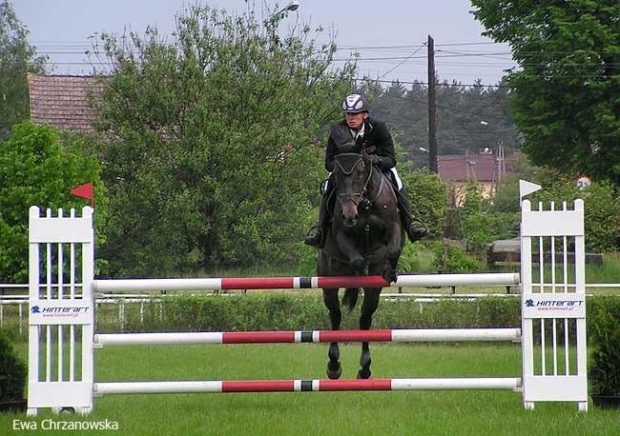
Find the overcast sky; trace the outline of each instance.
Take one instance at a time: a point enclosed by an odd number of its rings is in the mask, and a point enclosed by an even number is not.
[[[514,66],[508,46],[496,43],[480,34],[485,31],[470,12],[472,8],[468,0],[409,1],[405,0],[299,0],[300,5],[297,11],[289,13],[279,26],[283,35],[294,22],[308,22],[313,26],[333,27],[337,31],[338,59],[348,59],[353,52],[359,53],[359,74],[382,80],[399,80],[405,83],[416,81],[427,82],[426,40],[429,34],[435,39],[436,67],[441,80],[456,80],[465,85],[471,84],[479,77],[483,84],[494,85],[499,81],[505,69]],[[174,28],[174,17],[187,4],[195,4],[196,0],[52,0],[11,0],[18,18],[30,31],[29,42],[37,47],[39,53],[49,55],[53,74],[89,74],[93,69],[83,52],[91,47],[88,37],[102,31],[119,34],[126,28],[142,33],[147,25],[155,25],[161,33],[171,33]],[[248,9],[245,0],[198,1],[232,13],[243,13]],[[249,1],[261,17],[287,5],[289,1]]]

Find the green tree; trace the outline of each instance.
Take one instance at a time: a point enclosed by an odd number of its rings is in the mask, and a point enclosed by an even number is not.
[[[44,73],[46,57],[36,55],[35,48],[28,44],[27,39],[29,32],[17,18],[11,4],[8,0],[0,0],[0,140],[8,136],[12,125],[29,118],[29,97],[27,81],[27,73]]]
[[[339,116],[340,100],[352,89],[354,68],[348,64],[341,70],[332,70],[333,42],[319,47],[309,26],[296,27],[287,37],[274,41],[275,23],[260,24],[252,12],[238,17],[205,7],[193,7],[178,17],[174,40],[166,40],[152,27],[143,38],[133,33],[117,37],[103,34],[97,50],[115,64],[99,109],[101,120],[99,127],[108,139],[99,150],[106,165],[103,175],[111,201],[106,247],[98,253],[110,261],[111,274],[166,276],[219,268],[298,260],[302,237],[314,214],[319,182],[324,176],[322,147],[329,122]]]
[[[70,139],[63,139],[55,128],[48,126],[35,126],[28,121],[14,126],[10,139],[0,143],[0,282],[25,283],[28,277],[28,222],[29,208],[34,205],[42,208],[59,209],[81,208],[86,205],[84,200],[70,195],[71,189],[79,185],[90,182],[94,182],[97,204],[96,228],[101,229],[105,221],[107,200],[101,195],[102,186],[99,177],[99,164],[96,158],[83,156],[83,141],[74,137]],[[104,240],[102,233],[98,232],[100,244]]]
[[[542,185],[542,189],[527,197],[537,209],[537,202],[543,202],[543,207],[550,208],[549,203],[553,202],[556,209],[563,209],[563,202],[567,202],[567,207],[570,209],[574,200],[580,198],[584,200],[585,216],[586,245],[588,250],[595,252],[614,251],[618,249],[618,242],[620,235],[620,198],[618,187],[608,182],[594,183],[586,189],[579,189],[574,178],[559,174],[557,170],[533,166],[520,156],[516,161],[516,174],[504,180],[490,209],[496,216],[513,214],[517,216],[520,212],[519,191],[519,178]]]
[[[446,186],[437,174],[429,172],[427,168],[410,171],[410,166],[406,166],[399,170],[399,174],[406,187],[411,200],[413,216],[422,220],[428,228],[430,238],[441,238],[443,231],[444,217],[449,208],[448,199],[446,192]]]
[[[482,192],[482,185],[478,181],[470,179],[467,182],[465,189],[465,197],[463,203],[463,211],[471,214],[475,213],[479,213],[483,211],[484,198]]]
[[[509,74],[507,80],[513,91],[512,107],[516,124],[524,135],[523,151],[530,156],[534,164],[554,167],[569,175],[588,174],[597,180],[608,179],[620,185],[620,25],[618,19],[620,15],[620,4],[617,0],[527,1],[499,0],[472,0],[475,16],[487,29],[485,34],[500,42],[511,44],[514,59],[518,62],[520,69]]]
[[[579,189],[574,180],[566,179],[557,179],[551,183],[547,182],[543,185],[544,189],[533,194],[531,199],[533,204],[541,202],[546,205],[553,201],[557,210],[563,207],[563,202],[567,202],[567,207],[571,210],[574,199],[580,198],[584,200],[585,241],[587,250],[594,252],[615,251],[619,248],[617,242],[620,235],[620,198],[617,187],[608,182],[595,183],[584,189]]]
[[[437,133],[438,151],[440,155],[478,153],[485,149],[495,150],[501,140],[507,155],[519,149],[519,139],[509,111],[509,89],[505,83],[500,83],[495,87],[486,87],[478,80],[471,86],[465,86],[457,82],[442,81],[437,88]],[[426,85],[415,82],[409,90],[402,84],[396,81],[384,88],[380,86],[371,104],[372,108],[371,113],[387,123],[391,129],[393,135],[398,136],[407,160],[412,160],[418,168],[428,166],[428,138],[428,102]]]

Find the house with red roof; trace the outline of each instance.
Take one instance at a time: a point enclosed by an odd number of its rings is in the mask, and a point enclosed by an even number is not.
[[[451,201],[455,207],[461,206],[464,198],[467,183],[470,181],[476,181],[482,186],[482,193],[485,198],[490,198],[495,192],[500,181],[507,173],[511,171],[511,167],[503,157],[501,152],[497,153],[486,151],[479,154],[455,155],[450,155],[438,156],[438,172],[441,180],[451,185],[452,189]]]
[[[96,112],[89,104],[91,98],[97,98],[103,92],[104,84],[101,77],[87,76],[45,75],[27,74],[30,99],[30,119],[35,124],[49,124],[64,130],[70,130],[85,134],[94,134],[95,130],[93,124],[96,119]]]

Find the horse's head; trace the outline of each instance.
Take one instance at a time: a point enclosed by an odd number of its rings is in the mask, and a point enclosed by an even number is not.
[[[358,222],[360,204],[366,192],[372,173],[372,165],[366,161],[363,155],[355,153],[343,153],[335,156],[335,165],[333,174],[333,178],[335,185],[335,189],[341,208],[343,226],[350,227],[354,227]]]

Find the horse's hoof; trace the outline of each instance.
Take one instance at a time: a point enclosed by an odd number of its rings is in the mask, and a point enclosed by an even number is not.
[[[371,379],[371,371],[369,370],[359,370],[357,375],[357,379]]]
[[[382,276],[388,283],[395,283],[397,280],[397,274],[395,271],[391,270],[385,270]]]
[[[397,273],[395,272],[393,272],[390,276],[390,283],[395,283],[398,279]]]
[[[336,370],[332,370],[330,369],[330,365],[328,362],[326,373],[328,378],[331,379],[339,379],[342,373],[342,366],[338,364],[338,368]]]

